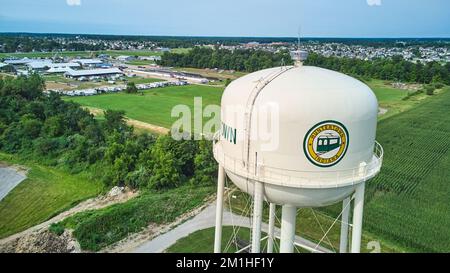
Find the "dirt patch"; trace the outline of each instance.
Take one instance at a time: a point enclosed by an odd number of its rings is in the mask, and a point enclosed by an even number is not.
[[[125,119],[125,120],[129,126],[133,126],[133,127],[150,131],[159,134],[167,134],[171,131],[169,129],[159,126],[144,122],[128,118]],[[102,115],[104,114],[104,110],[102,109],[91,107],[84,107],[84,109],[86,109],[92,114],[95,116]]]
[[[380,116],[386,114],[388,111],[389,110],[385,108],[381,108],[380,106],[378,114]]]
[[[49,90],[71,90],[73,87],[66,83],[52,82],[46,82],[46,89]]]
[[[169,129],[159,126],[143,122],[137,120],[129,119],[127,118],[126,120],[127,124],[133,126],[137,128],[149,130],[158,134],[167,134],[171,131]]]
[[[13,240],[7,245],[0,245],[0,253],[77,253],[81,252],[80,246],[73,237],[71,231],[66,231],[61,235],[59,236],[53,233],[48,230],[44,230],[32,233],[31,233]]]

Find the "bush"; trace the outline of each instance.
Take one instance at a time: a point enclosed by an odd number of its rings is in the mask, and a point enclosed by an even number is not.
[[[54,223],[50,225],[49,230],[51,232],[59,236],[63,234],[65,230],[65,228],[63,224],[59,223]]]
[[[429,85],[425,87],[425,93],[428,95],[434,95],[435,87],[433,85]]]
[[[133,94],[137,93],[138,90],[134,82],[128,82],[127,85],[127,87],[125,91],[127,93]]]

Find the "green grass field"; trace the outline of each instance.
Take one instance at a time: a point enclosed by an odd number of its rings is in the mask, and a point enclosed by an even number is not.
[[[103,187],[100,182],[94,181],[83,175],[71,175],[61,170],[40,165],[36,163],[21,160],[14,156],[0,153],[0,161],[9,163],[22,165],[30,168],[27,179],[22,182],[5,197],[0,203],[0,238],[6,237],[38,224],[73,206],[77,203],[90,197],[95,196],[101,192]]]
[[[214,253],[214,228],[209,228],[202,230],[196,231],[189,235],[179,240],[173,245],[166,250],[166,252],[171,253]],[[234,253],[239,250],[235,244],[230,243],[230,239],[233,233],[233,227],[229,226],[224,226],[222,230],[222,249],[223,253]],[[238,230],[236,230],[239,239],[249,242],[250,240],[250,233],[249,229],[245,228],[241,228]],[[265,245],[267,240],[262,240],[262,246]],[[262,237],[266,237],[266,234],[262,233]]]
[[[378,100],[380,107],[384,108],[388,110],[386,114],[380,116],[380,120],[387,118],[408,110],[418,105],[425,99],[429,98],[429,96],[425,94],[419,94],[411,97],[407,100],[403,100],[410,93],[415,91],[411,90],[404,90],[395,88],[390,85],[390,82],[379,80],[373,80],[366,82],[369,86],[374,92]]]
[[[179,118],[171,118],[171,112],[172,108],[177,105],[186,105],[193,109],[194,103],[194,97],[202,97],[204,106],[212,104],[218,105],[224,88],[196,85],[189,85],[187,86],[175,86],[160,88],[144,91],[144,95],[120,93],[116,94],[110,94],[88,97],[84,97],[66,98],[66,100],[71,100],[79,103],[84,106],[103,109],[120,110],[125,110],[128,117],[133,119],[168,128]]]

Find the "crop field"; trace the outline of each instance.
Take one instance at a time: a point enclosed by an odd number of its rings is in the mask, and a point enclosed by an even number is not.
[[[84,97],[66,98],[66,100],[71,100],[85,106],[103,109],[120,110],[124,110],[129,118],[168,128],[172,126],[173,122],[179,118],[172,118],[171,115],[172,108],[177,105],[186,105],[192,110],[194,106],[194,97],[202,97],[203,106],[214,104],[218,105],[224,88],[199,85],[189,85],[187,86],[172,86],[144,91],[143,94],[128,94],[124,93],[97,95],[99,96]]]
[[[0,160],[7,163],[24,165],[30,169],[28,173],[28,178],[22,182],[7,195],[0,203],[0,238],[16,233],[38,224],[67,209],[75,205],[76,203],[91,197],[95,196],[102,191],[103,187],[101,183],[90,179],[84,175],[71,175],[63,171],[41,165],[31,162],[24,161],[14,156],[0,153]]]
[[[385,150],[385,159],[381,174],[368,184],[368,200],[365,212],[365,228],[374,234],[414,251],[446,252],[450,251],[450,131],[450,92],[448,88],[445,92],[428,99],[412,109],[381,121],[377,133],[378,140],[383,146]]]

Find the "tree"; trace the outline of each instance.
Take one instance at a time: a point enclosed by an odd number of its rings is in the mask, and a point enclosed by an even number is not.
[[[105,116],[105,125],[106,129],[110,132],[117,130],[118,131],[122,131],[128,128],[124,119],[125,113],[124,111],[120,111],[108,110],[104,112]]]
[[[126,93],[133,94],[137,93],[138,90],[134,82],[128,82],[127,85],[127,87],[125,91]]]
[[[195,169],[194,176],[190,179],[191,183],[196,184],[209,184],[214,183],[217,177],[218,165],[215,160],[213,156],[213,151],[212,142],[207,140],[201,140],[199,143],[199,150],[194,159]]]

